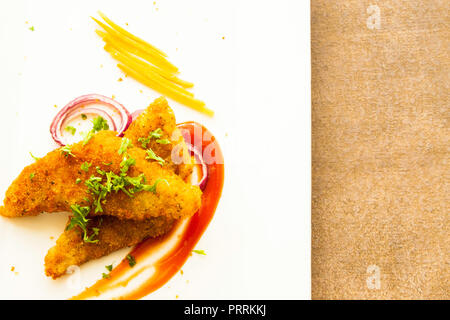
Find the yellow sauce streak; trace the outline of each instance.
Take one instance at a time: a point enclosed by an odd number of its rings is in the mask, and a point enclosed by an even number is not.
[[[194,94],[185,89],[193,87],[193,83],[178,78],[175,74],[178,73],[178,68],[171,63],[166,59],[167,55],[159,49],[136,36],[119,26],[102,13],[98,12],[106,23],[104,23],[95,18],[91,18],[105,31],[96,30],[96,32],[103,40],[106,44],[104,48],[114,58],[119,62],[118,67],[126,74],[145,85],[188,107],[212,117],[215,113],[206,107],[204,102],[194,98]]]

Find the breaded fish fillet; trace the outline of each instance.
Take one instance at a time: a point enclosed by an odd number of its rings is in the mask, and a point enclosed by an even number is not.
[[[72,229],[64,231],[57,241],[55,246],[50,249],[45,259],[45,269],[46,275],[55,278],[63,276],[70,265],[79,265],[83,263],[106,255],[121,248],[134,245],[149,237],[155,237],[166,233],[171,227],[174,221],[173,219],[159,217],[141,221],[127,220],[120,220],[114,217],[102,216],[94,217],[89,226],[99,227],[99,242],[94,244],[84,242],[81,229]],[[154,130],[161,128],[163,132],[162,138],[180,137],[175,125],[175,118],[164,97],[156,100],[136,119],[125,133],[125,137],[131,140],[137,146],[142,146],[137,139],[146,137]],[[178,165],[173,164],[170,157],[172,147],[180,143],[184,145],[181,152],[186,152],[184,141],[171,139],[172,144],[160,144],[152,142],[150,146],[155,153],[164,158],[169,169],[177,173],[184,179],[192,173],[192,164],[187,163]],[[103,222],[98,226],[101,218]]]
[[[135,245],[144,239],[150,237],[155,237],[164,234],[170,230],[175,220],[164,217],[157,217],[142,221],[122,220],[109,216],[103,217],[96,217],[89,222],[89,228],[95,227],[99,227],[98,243],[87,243],[83,241],[82,233],[79,228],[75,228],[65,231],[58,239],[55,246],[50,249],[45,258],[45,274],[55,279],[65,274],[67,269],[72,265],[80,265],[88,261],[99,258],[122,248]]]
[[[164,97],[160,97],[153,102],[138,118],[134,120],[126,131],[124,137],[129,138],[136,147],[143,147],[139,139],[148,137],[150,133],[158,129],[162,129],[162,135],[161,139],[168,139],[172,142],[169,144],[159,144],[156,139],[150,139],[148,146],[166,161],[166,168],[170,168],[184,179],[192,173],[192,165],[189,153],[180,131],[176,126],[175,115]],[[174,164],[172,160],[172,151],[176,157],[178,164]]]
[[[104,154],[110,152],[117,163],[117,157],[114,152],[117,146],[111,147],[109,139],[118,140],[109,133],[102,133],[104,141],[99,145],[92,141],[88,143],[89,148],[79,151],[76,146],[72,151],[76,158],[69,156],[63,157],[57,152],[50,153],[46,162],[23,169],[22,177],[24,195],[30,196],[29,203],[23,205],[20,209],[6,211],[12,204],[27,200],[17,196],[20,192],[20,183],[16,184],[17,188],[11,187],[7,194],[6,208],[0,208],[3,215],[16,216],[31,214],[37,214],[41,211],[63,211],[67,209],[73,199],[88,195],[77,188],[72,188],[77,178],[84,181],[97,171],[93,162],[87,173],[80,168],[87,155],[96,154],[95,161],[105,160],[99,166],[105,170],[118,169],[110,157],[103,159],[102,153],[95,151],[96,147],[102,149]],[[133,220],[121,220],[112,216],[102,216],[92,217],[88,228],[98,227],[97,243],[84,243],[81,228],[76,228],[65,230],[58,240],[55,246],[50,249],[45,259],[46,274],[54,278],[64,275],[68,267],[72,265],[79,265],[90,260],[106,255],[121,248],[134,245],[146,238],[158,236],[167,232],[173,224],[174,220],[170,215],[163,215],[139,221]],[[152,132],[160,128],[162,132],[161,139],[169,139],[171,144],[161,144],[151,139],[148,146],[158,155],[165,159],[164,168],[177,173],[184,181],[192,172],[192,163],[181,135],[176,126],[175,118],[164,97],[156,100],[135,120],[125,134],[125,137],[131,140],[135,147],[142,147],[139,138],[146,138]],[[104,209],[115,210],[122,207],[127,209],[127,204],[121,204],[122,197],[112,203],[103,205]],[[182,164],[174,164],[171,159],[171,154],[174,146],[178,147],[177,151],[180,157],[184,157]],[[60,163],[61,165],[42,168],[50,163]],[[136,174],[137,168],[130,169],[130,175]],[[30,185],[23,179],[30,176]],[[65,182],[68,184],[61,191],[61,184]],[[117,195],[113,195],[107,199],[107,203]],[[45,180],[50,183],[45,189]],[[39,180],[44,177],[44,180],[35,185]],[[129,216],[121,213],[120,217]],[[193,195],[194,203],[197,197]],[[157,185],[157,193],[160,191]]]
[[[25,168],[19,176],[7,190],[3,208],[0,214],[7,217],[14,217],[38,215],[42,212],[70,211],[70,205],[74,204],[87,205],[93,202],[93,197],[87,193],[85,182],[92,176],[99,176],[97,168],[106,172],[110,171],[119,174],[123,155],[119,155],[118,151],[121,147],[122,139],[117,137],[115,132],[109,131],[101,131],[93,136],[85,146],[81,141],[71,146],[71,155],[64,152],[60,149],[51,152],[42,158]],[[154,217],[165,216],[170,218],[177,219],[193,215],[201,205],[201,193],[200,189],[185,182],[171,170],[166,168],[153,160],[146,160],[147,153],[142,148],[132,147],[127,150],[128,158],[135,159],[135,165],[130,166],[128,173],[129,177],[136,177],[143,173],[147,184],[151,185],[160,180],[156,187],[156,192],[143,191],[135,193],[132,197],[121,191],[117,192],[111,192],[102,203],[102,211],[95,213],[93,209],[90,214],[101,215],[109,215],[124,219],[142,220]],[[86,172],[81,169],[83,162],[92,164]]]

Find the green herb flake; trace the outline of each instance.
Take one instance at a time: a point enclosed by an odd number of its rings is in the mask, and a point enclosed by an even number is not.
[[[125,156],[120,164],[121,170],[122,173],[124,174],[128,172],[130,166],[132,166],[136,164],[136,160],[132,158],[128,158]]]
[[[35,173],[30,173],[30,177],[29,175],[31,182],[35,176]]]
[[[64,129],[69,132],[73,135],[76,133],[76,128],[72,126],[68,126]]]
[[[85,181],[85,184],[88,188],[88,192],[92,194],[94,196],[94,200],[93,204],[97,205],[96,206],[95,209],[95,213],[102,212],[103,212],[102,206],[101,206],[103,199],[104,201],[108,192],[107,188],[103,185],[101,183],[103,179],[102,177],[97,177],[92,175],[89,179]]]
[[[81,116],[82,120],[86,120],[87,118],[86,114],[81,114]]]
[[[154,193],[156,193],[156,188],[159,182],[160,183],[162,181],[166,181],[164,182],[168,183],[167,180],[163,179],[157,179],[153,185],[143,185],[142,190]]]
[[[162,130],[163,129],[159,128],[157,129],[149,134],[149,138],[157,139],[161,138],[162,134]]]
[[[81,145],[85,146],[92,138],[95,133],[100,131],[103,130],[108,130],[109,128],[108,122],[103,118],[103,117],[99,116],[92,120],[93,124],[93,129],[86,133],[83,133],[83,144]],[[82,119],[85,120],[85,119],[82,113]],[[84,116],[87,118],[86,114]]]
[[[160,144],[167,145],[167,144],[171,144],[170,140],[166,139],[157,139],[156,142]]]
[[[136,264],[135,258],[131,255],[129,253],[126,257],[126,258],[128,261],[130,267],[134,267]]]
[[[203,250],[194,250],[191,252],[195,252],[194,253],[202,255],[206,255],[205,251]]]
[[[30,151],[29,153],[34,160],[37,161],[40,159],[39,157],[35,157]]]
[[[29,29],[29,30],[34,31],[35,31],[34,25],[33,27],[32,25]]]
[[[68,157],[70,154],[72,157],[76,157],[75,156],[71,151],[71,147],[67,145],[61,148],[61,153],[66,157]]]
[[[89,236],[87,235],[88,231],[87,229],[87,225],[90,219],[86,218],[90,211],[90,207],[82,207],[78,204],[70,205],[73,215],[69,223],[66,228],[66,230],[70,230],[76,226],[80,227],[83,232],[83,241],[89,243],[96,243],[100,240],[94,240],[94,237],[98,235],[100,229],[96,228],[92,228],[93,233]]]
[[[93,128],[94,132],[97,132],[103,130],[108,130],[109,128],[108,122],[103,118],[104,117],[99,116],[95,118],[94,118],[92,122],[93,122]]]
[[[75,183],[77,184],[81,183],[82,180],[79,178],[77,178]]]
[[[90,131],[86,133],[82,133],[83,138],[83,142],[82,145],[84,146],[90,141],[93,136],[94,132],[95,131],[91,130]]]
[[[102,278],[105,279],[109,279],[110,277],[110,275],[105,273],[102,273]]]
[[[165,161],[161,157],[157,156],[155,152],[151,149],[148,149],[146,150],[147,154],[146,159],[149,160],[154,160],[158,162],[161,166],[163,165]]]
[[[140,142],[142,146],[142,148],[147,149],[147,146],[150,142],[150,138],[148,138],[140,137],[142,138],[138,138],[138,142]]]
[[[99,228],[92,228],[93,234],[92,232],[91,236],[87,237],[87,239],[86,240],[86,235],[83,240],[88,243],[98,243],[99,240],[98,239],[94,240],[95,237],[98,236],[99,232]]]
[[[101,170],[99,166],[96,166],[96,170],[98,174],[103,175],[107,174],[106,173],[105,171]]]
[[[138,141],[141,143],[142,147],[142,148],[147,149],[148,144],[149,144],[151,139],[156,139],[156,142],[160,144],[169,144],[171,143],[170,140],[166,139],[160,139],[162,136],[163,132],[161,128],[157,128],[157,129],[151,132],[147,138],[145,137],[138,138]]]
[[[92,164],[93,163],[84,162],[81,166],[81,170],[86,171],[84,172],[88,172],[90,167]]]
[[[121,145],[118,151],[118,154],[121,155],[126,152],[128,148],[133,147],[131,140],[125,137],[122,139]]]
[[[105,266],[106,269],[111,272],[113,268],[113,265],[112,264],[110,265]]]

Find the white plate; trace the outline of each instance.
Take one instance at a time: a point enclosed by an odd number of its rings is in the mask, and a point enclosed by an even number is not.
[[[273,299],[284,298],[307,299],[310,295],[310,90],[309,1],[160,1],[53,1],[36,1],[1,1],[0,6],[0,95],[1,99],[0,132],[0,202],[9,185],[25,166],[32,162],[29,151],[39,158],[55,147],[49,132],[50,122],[59,109],[72,99],[83,94],[96,93],[113,96],[131,111],[145,107],[160,94],[128,78],[121,82],[117,81],[122,75],[115,62],[102,48],[103,44],[94,31],[97,25],[90,19],[99,9],[129,30],[165,51],[172,62],[180,68],[182,78],[195,83],[194,93],[217,113],[211,119],[170,100],[178,121],[194,120],[203,124],[219,139],[225,158],[225,187],[215,217],[196,248],[206,250],[207,256],[193,255],[183,267],[184,275],[178,274],[162,288],[147,297],[154,299],[219,299],[234,298]],[[82,266],[79,284],[68,276],[54,281],[44,276],[43,257],[62,231],[67,218],[65,213],[13,219],[0,218],[0,298],[66,299],[101,277],[105,265],[120,261],[126,254],[126,249]]]

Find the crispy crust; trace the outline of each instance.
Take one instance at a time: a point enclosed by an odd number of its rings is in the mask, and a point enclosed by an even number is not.
[[[122,248],[135,245],[147,237],[155,237],[164,234],[170,230],[175,220],[164,217],[158,217],[142,221],[124,220],[120,220],[114,217],[104,216],[106,217],[96,217],[90,222],[89,227],[99,227],[98,243],[87,243],[83,241],[81,229],[76,228],[66,231],[58,238],[56,245],[49,250],[45,258],[45,274],[55,279],[65,274],[67,269],[72,265],[80,265],[88,261],[99,258]]]
[[[141,143],[137,139],[147,137],[154,130],[161,128],[163,132],[161,139],[169,139],[171,143],[166,145],[157,143],[156,140],[151,140],[149,146],[153,150],[166,161],[166,167],[172,170],[184,180],[191,175],[193,166],[187,151],[186,145],[180,131],[176,126],[175,116],[164,97],[160,97],[153,102],[130,126],[123,136],[130,139],[136,147],[141,147]],[[177,158],[182,159],[182,163],[178,164],[174,164],[172,160],[172,151],[176,147]]]
[[[102,216],[93,218],[91,225],[97,225],[100,219],[104,219],[99,231],[99,241],[96,245],[82,242],[80,229],[72,229],[64,232],[60,237],[54,247],[50,249],[45,259],[45,270],[47,275],[55,279],[65,274],[68,267],[72,265],[80,265],[85,262],[101,257],[121,248],[134,245],[146,238],[159,236],[167,232],[173,224],[174,220],[169,218],[159,217],[141,221],[125,220],[120,220],[114,217],[106,217]],[[145,137],[158,128],[162,128],[164,134],[162,138],[171,138],[172,144],[168,145],[157,144],[152,141],[150,146],[157,154],[166,160],[166,168],[176,173],[184,180],[192,173],[192,164],[174,165],[170,156],[172,147],[176,144],[180,145],[180,141],[173,137],[181,136],[175,127],[175,118],[165,99],[160,98],[150,105],[148,109],[135,120],[125,134],[137,147],[141,146],[138,140],[141,137]],[[184,140],[180,140],[184,147],[180,149],[185,152]]]
[[[90,260],[99,258],[119,249],[137,244],[145,238],[159,236],[169,231],[176,219],[184,218],[195,213],[201,204],[201,190],[184,182],[192,172],[192,162],[184,160],[182,164],[174,164],[171,157],[172,148],[178,146],[179,156],[188,157],[188,153],[182,137],[176,126],[175,118],[164,97],[156,100],[132,124],[124,135],[133,142],[134,147],[127,150],[129,155],[136,160],[136,165],[130,168],[129,175],[134,176],[144,172],[149,184],[161,177],[169,182],[158,184],[156,194],[148,192],[141,192],[130,198],[121,192],[109,195],[103,207],[104,211],[101,216],[92,217],[88,227],[99,227],[98,243],[87,243],[82,240],[81,229],[77,228],[65,230],[56,243],[48,252],[45,258],[45,274],[55,279],[65,274],[68,267],[72,265],[80,265]],[[0,207],[0,214],[9,217],[35,215],[44,212],[68,211],[71,203],[89,204],[82,199],[87,196],[85,183],[75,184],[77,177],[84,181],[96,172],[96,165],[106,171],[119,172],[122,156],[117,153],[122,140],[116,137],[114,132],[102,131],[94,136],[85,147],[80,143],[71,146],[74,157],[65,157],[59,149],[54,151],[23,170],[7,191],[4,207]],[[141,149],[140,137],[145,137],[158,128],[162,128],[164,138],[171,139],[171,144],[159,144],[152,140],[148,146],[166,160],[164,167],[156,163],[145,160],[145,151]],[[87,161],[92,163],[88,172],[81,170],[81,164]],[[34,177],[30,180],[30,173],[34,173]]]
[[[116,137],[113,131],[101,131],[94,136],[85,147],[80,142],[72,146],[73,157],[63,155],[61,150],[56,150],[24,169],[7,191],[3,209],[0,213],[7,217],[13,217],[37,215],[44,212],[70,211],[70,205],[76,203],[86,205],[85,196],[91,197],[86,192],[87,188],[83,182],[76,185],[76,179],[86,180],[92,175],[97,175],[96,166],[106,171],[120,172],[120,164],[123,156],[119,155],[117,151],[121,144],[121,138]],[[114,216],[123,219],[141,220],[159,216],[165,216],[176,219],[190,216],[197,211],[201,203],[201,192],[198,187],[186,183],[170,169],[166,169],[155,161],[145,160],[146,152],[142,149],[134,147],[127,150],[130,157],[136,159],[136,164],[130,168],[128,175],[133,177],[143,173],[147,180],[147,184],[152,184],[159,179],[166,180],[157,184],[156,193],[144,191],[137,193],[132,198],[122,192],[111,193],[103,207],[104,211],[97,214]],[[88,172],[84,172],[80,167],[85,161],[93,163]],[[113,163],[109,166],[104,164],[105,160]],[[30,178],[30,173],[34,173],[34,178]]]

